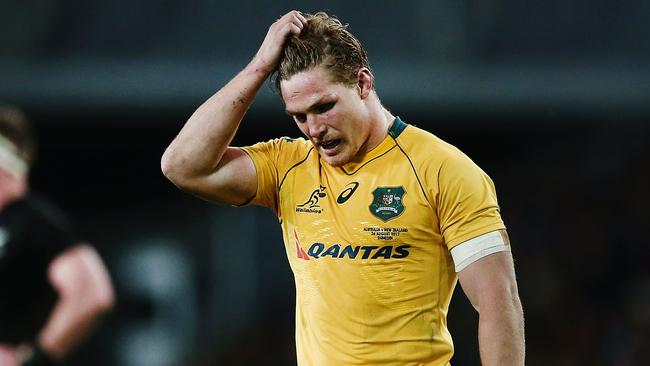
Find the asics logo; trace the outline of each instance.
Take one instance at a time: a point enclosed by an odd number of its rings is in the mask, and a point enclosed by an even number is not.
[[[346,202],[352,195],[356,190],[358,188],[359,184],[358,182],[353,182],[349,184],[346,187],[337,198],[337,202],[338,204],[342,204]]]

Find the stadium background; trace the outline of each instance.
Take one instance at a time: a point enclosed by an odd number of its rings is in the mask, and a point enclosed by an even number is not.
[[[175,365],[294,365],[293,327],[294,289],[278,226],[271,212],[260,208],[235,209],[209,204],[180,192],[160,174],[159,159],[164,149],[196,106],[231,78],[253,56],[270,23],[289,9],[326,10],[348,23],[367,48],[382,101],[394,113],[460,147],[495,180],[503,215],[511,236],[526,317],[528,365],[650,365],[650,271],[648,266],[650,133],[650,3],[646,1],[552,0],[541,2],[506,0],[462,1],[278,1],[220,2],[205,0],[18,1],[0,0],[0,102],[22,106],[35,124],[40,142],[40,157],[31,177],[34,189],[50,197],[68,212],[82,234],[96,245],[105,258],[116,284],[119,304],[96,334],[68,360],[70,365],[170,366]],[[244,145],[282,135],[297,136],[299,131],[284,114],[282,101],[265,86],[242,125],[234,143]],[[477,365],[476,315],[458,288],[448,317],[456,345],[455,365]]]

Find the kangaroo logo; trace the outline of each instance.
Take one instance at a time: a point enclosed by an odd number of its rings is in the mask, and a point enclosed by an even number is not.
[[[307,208],[311,208],[320,207],[318,204],[320,198],[322,198],[326,197],[326,192],[325,194],[324,189],[327,187],[321,186],[320,185],[319,189],[314,190],[307,201],[304,203],[298,206],[299,207],[303,207],[307,206]]]
[[[313,191],[307,201],[300,205],[296,206],[296,211],[299,212],[322,213],[322,210],[319,205],[319,200],[326,197],[326,193],[325,191],[326,187],[320,185],[319,188]]]

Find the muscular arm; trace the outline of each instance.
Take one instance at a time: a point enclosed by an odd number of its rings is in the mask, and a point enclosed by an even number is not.
[[[459,272],[459,280],[465,293],[479,313],[479,345],[482,364],[486,366],[519,366],[524,365],[525,346],[524,341],[524,325],[523,312],[518,293],[512,257],[510,252],[498,252],[479,259]]]
[[[68,249],[53,260],[48,269],[48,277],[50,282],[59,294],[59,298],[45,326],[39,333],[37,339],[40,347],[56,360],[64,356],[85,337],[100,316],[111,308],[114,303],[114,293],[109,275],[100,257],[91,246],[83,244]]]
[[[257,187],[255,168],[250,157],[240,150],[229,146],[243,117],[260,88],[279,62],[286,39],[293,34],[299,34],[306,23],[305,19],[299,12],[293,11],[286,14],[271,26],[259,50],[253,60],[236,76],[226,85],[197,109],[165,151],[161,163],[162,170],[166,177],[181,188],[209,200],[231,204],[240,204],[255,194]]]

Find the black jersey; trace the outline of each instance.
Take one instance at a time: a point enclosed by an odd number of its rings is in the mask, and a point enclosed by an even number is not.
[[[45,323],[57,299],[57,294],[49,283],[47,275],[48,266],[54,258],[77,241],[62,213],[51,204],[40,197],[30,196],[11,203],[0,212],[0,341],[14,344],[34,340],[38,331]]]

